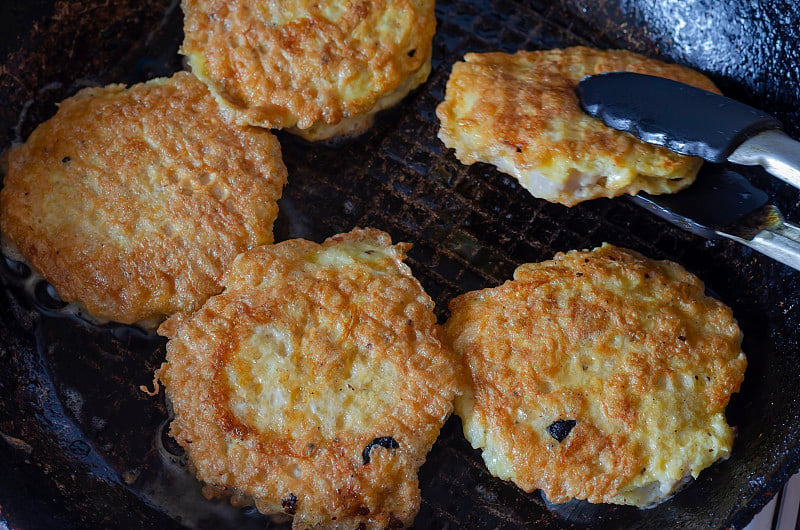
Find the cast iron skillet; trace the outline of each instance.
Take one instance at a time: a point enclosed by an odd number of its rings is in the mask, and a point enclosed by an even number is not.
[[[437,8],[439,22],[431,79],[360,139],[337,147],[310,145],[280,134],[290,176],[276,227],[276,238],[304,237],[316,240],[362,225],[388,230],[395,240],[415,243],[408,262],[436,303],[440,321],[447,317],[447,302],[459,293],[504,282],[519,263],[547,259],[558,251],[596,246],[605,241],[633,248],[655,258],[672,258],[700,276],[713,294],[732,306],[745,334],[744,347],[750,362],[742,392],[732,399],[727,418],[739,430],[731,458],[703,472],[699,480],[667,502],[648,510],[580,503],[549,507],[538,493],[528,494],[487,474],[478,454],[464,440],[458,418],[449,420],[420,474],[423,501],[416,528],[743,527],[800,465],[797,379],[800,374],[800,274],[733,243],[709,243],[671,227],[622,199],[592,201],[570,209],[532,198],[512,180],[483,164],[463,168],[435,137],[437,125],[433,110],[441,97],[452,63],[468,51],[535,49],[581,44],[626,48],[692,65],[710,74],[726,93],[775,113],[798,138],[800,19],[788,2],[704,0],[677,2],[565,0],[560,6],[543,0],[441,0]],[[241,528],[286,527],[286,523],[201,498],[198,485],[183,468],[183,454],[164,432],[168,415],[162,397],[149,397],[137,389],[148,382],[165,355],[162,340],[123,326],[93,326],[64,315],[44,285],[31,289],[28,271],[0,259],[0,522],[12,528]],[[53,114],[55,103],[86,85],[140,81],[182,68],[176,49],[182,38],[180,8],[167,0],[94,0],[79,2],[38,0],[3,3],[0,16],[0,145],[25,138],[36,125]],[[793,221],[799,221],[798,192],[757,172],[749,173]]]

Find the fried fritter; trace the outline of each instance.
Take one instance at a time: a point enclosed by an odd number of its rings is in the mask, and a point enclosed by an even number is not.
[[[121,85],[85,89],[61,103],[55,116],[35,129],[25,144],[12,148],[0,200],[0,230],[7,245],[22,256],[54,286],[63,301],[78,301],[95,317],[126,323],[163,319],[179,310],[196,310],[207,297],[220,291],[219,276],[235,256],[250,247],[273,242],[272,228],[286,175],[278,141],[269,131],[226,123],[206,86],[189,73],[179,73],[170,79],[158,79],[126,89]]]
[[[193,72],[207,83],[218,99],[240,122],[271,128],[285,128],[310,140],[323,140],[334,136],[357,134],[370,126],[375,113],[399,102],[406,94],[426,80],[430,71],[432,43],[436,23],[433,0],[388,0],[344,2],[301,0],[253,3],[244,1],[183,0],[185,38],[181,51],[187,57]]]
[[[702,163],[701,159],[676,154],[664,148],[645,143],[626,133],[612,129],[582,111],[575,92],[578,82],[586,75],[615,71],[629,71],[659,76],[687,83],[703,89],[719,92],[710,80],[701,74],[682,66],[665,63],[623,50],[601,51],[584,46],[546,51],[520,51],[512,55],[503,53],[467,54],[462,62],[455,63],[447,84],[445,100],[435,109],[440,122],[439,137],[447,147],[454,148],[456,157],[464,164],[486,162],[513,176],[534,196],[570,206],[588,199],[638,193],[641,189],[652,194],[677,192],[692,183]]]
[[[739,390],[746,366],[739,329],[728,306],[704,294],[703,282],[673,262],[650,260],[634,252],[606,245],[592,251],[573,251],[546,262],[519,266],[512,280],[496,288],[467,293],[451,301],[452,316],[445,326],[446,338],[469,367],[472,388],[456,401],[456,411],[464,423],[465,434],[474,447],[483,449],[483,457],[491,473],[528,491],[540,488],[549,500],[557,503],[573,499],[643,506],[665,499],[686,476],[697,477],[701,470],[731,453],[733,430],[727,425],[724,411],[732,393]]]
[[[298,239],[256,248],[239,256],[223,277],[224,293],[213,297],[194,315],[178,314],[164,322],[158,331],[169,338],[166,361],[157,373],[176,412],[169,432],[186,449],[199,480],[231,496],[236,504],[253,500],[260,512],[293,514],[295,528],[395,528],[409,525],[420,507],[417,473],[452,408],[452,400],[464,379],[454,354],[441,343],[431,301],[403,261],[408,244],[391,245],[389,235],[375,229],[364,229],[333,237],[320,244]]]

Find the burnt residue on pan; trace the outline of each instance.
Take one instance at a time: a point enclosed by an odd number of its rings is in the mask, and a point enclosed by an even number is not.
[[[123,0],[111,2],[96,0],[82,2],[35,0],[27,2],[4,2],[0,9],[0,92],[7,105],[0,107],[0,148],[5,148],[10,142],[24,139],[40,123],[56,112],[54,104],[86,86],[96,86],[112,82],[131,83],[169,74],[181,67],[181,60],[175,51],[182,40],[182,18],[178,0]]]
[[[279,134],[290,175],[275,228],[277,241],[300,236],[318,241],[360,225],[388,230],[395,241],[410,241],[409,264],[437,304],[438,318],[446,319],[448,301],[464,291],[501,284],[523,262],[549,259],[555,252],[596,246],[605,241],[659,258],[675,259],[704,280],[711,292],[732,306],[745,334],[744,347],[750,362],[742,392],[734,397],[727,416],[739,433],[730,459],[703,472],[699,480],[667,502],[648,510],[574,502],[558,506],[490,476],[476,451],[464,440],[459,419],[450,419],[420,472],[423,501],[416,528],[555,528],[742,527],[800,464],[800,393],[794,392],[800,372],[800,274],[730,242],[707,242],[656,219],[624,199],[598,200],[568,208],[532,198],[513,179],[484,164],[462,167],[436,137],[435,105],[442,99],[451,64],[469,51],[540,49],[579,44],[626,48],[690,63],[708,72],[728,92],[775,113],[787,123],[798,123],[797,81],[798,17],[783,23],[779,2],[689,0],[678,5],[650,2],[565,0],[564,6],[543,0],[441,0],[437,7],[438,24],[431,79],[359,139],[336,146],[311,145],[285,134]],[[94,326],[63,313],[51,299],[28,295],[28,273],[0,260],[0,518],[19,528],[288,528],[288,524],[220,501],[206,501],[186,468],[185,455],[166,433],[170,412],[162,396],[151,397],[141,391],[164,356],[164,341],[123,326]],[[37,0],[0,6],[0,126],[0,145],[21,139],[56,110],[53,104],[88,84],[140,81],[180,69],[181,13],[176,0],[70,2]],[[797,191],[755,171],[750,174],[796,223],[800,217]],[[708,36],[702,29],[740,15],[749,16]],[[681,12],[685,25],[669,23]]]

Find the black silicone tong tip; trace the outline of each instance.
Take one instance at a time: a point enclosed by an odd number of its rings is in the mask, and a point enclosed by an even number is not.
[[[697,156],[712,162],[721,163],[745,140],[762,131],[781,128],[781,123],[769,114],[729,98],[668,79],[630,72],[612,72],[584,77],[578,85],[576,92],[581,105],[585,112],[615,129],[626,131],[646,142],[662,146],[681,154]]]

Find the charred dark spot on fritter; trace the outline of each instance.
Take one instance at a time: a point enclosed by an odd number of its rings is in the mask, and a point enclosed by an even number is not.
[[[282,499],[281,503],[282,509],[283,507],[285,513],[293,516],[296,512],[297,502],[297,497],[291,492],[288,497]]]
[[[391,513],[389,519],[387,526],[387,530],[400,530],[404,528],[404,525],[402,521],[394,517]]]
[[[564,440],[568,436],[572,429],[576,426],[577,422],[576,420],[570,420],[558,419],[551,424],[547,428],[548,433],[555,439],[560,442]]]
[[[394,438],[386,436],[387,437],[380,437],[376,438],[369,443],[365,448],[362,453],[363,461],[364,465],[369,464],[370,460],[370,453],[373,447],[378,446],[383,447],[387,449],[395,449],[399,448],[399,444]]]
[[[416,53],[416,49],[411,49],[407,54],[409,58],[413,58],[414,57]]]
[[[365,506],[359,506],[356,510],[356,514],[362,516],[364,516],[369,515],[370,511],[369,507]]]
[[[71,157],[67,156],[66,155],[63,159],[62,157],[62,163],[66,164],[70,162],[71,161]]]

